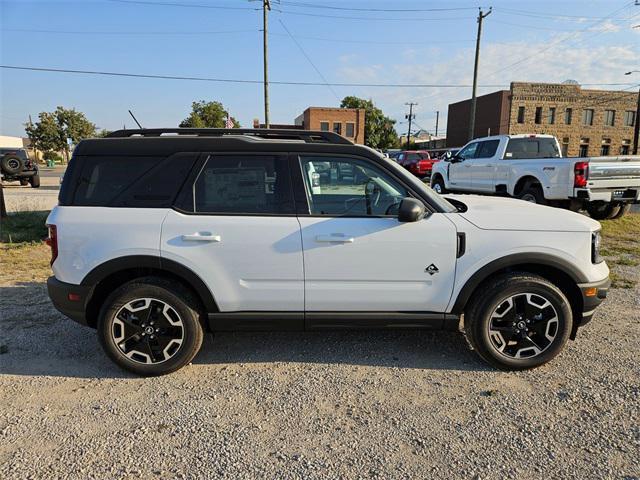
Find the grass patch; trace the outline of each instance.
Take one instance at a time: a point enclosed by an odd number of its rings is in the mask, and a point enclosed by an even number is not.
[[[612,286],[618,288],[633,288],[637,282],[635,279],[629,278],[628,274],[624,274],[616,270],[620,267],[632,267],[640,265],[640,214],[628,214],[619,219],[601,221],[602,229],[603,246],[601,250],[601,254],[606,260],[612,270],[611,272]]]
[[[28,211],[11,214],[6,218],[0,220],[0,243],[5,243],[40,242],[47,237],[48,233],[45,225],[45,221],[49,213],[48,211]]]

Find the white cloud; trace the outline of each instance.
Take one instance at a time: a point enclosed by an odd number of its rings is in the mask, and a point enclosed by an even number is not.
[[[623,75],[640,57],[637,44],[586,46],[580,44],[580,35],[567,42],[558,42],[563,37],[558,37],[546,43],[515,42],[495,44],[486,42],[481,53],[478,84],[503,85],[507,90],[511,81],[525,81],[559,83],[572,78],[583,84],[626,83],[632,81]],[[408,60],[403,56],[398,57],[395,63],[371,66],[365,63],[344,65],[337,71],[339,81],[356,83],[447,84],[472,84],[474,49],[468,48],[460,50],[448,57],[426,56]],[[436,109],[440,111],[440,126],[446,125],[447,104],[470,98],[472,88],[362,88],[356,93],[362,96],[371,97],[387,114],[399,120],[403,120],[405,109],[404,103],[411,100],[420,103],[416,110],[418,125],[428,129],[433,127]],[[477,90],[479,95],[497,90],[501,87],[482,87]],[[607,88],[607,86],[586,88]]]

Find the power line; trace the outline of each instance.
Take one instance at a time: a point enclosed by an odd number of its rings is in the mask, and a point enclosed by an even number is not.
[[[260,32],[261,30],[252,29],[238,30],[204,31],[129,31],[117,31],[83,30],[85,31],[70,30],[28,29],[21,29],[12,28],[0,30],[2,32],[44,33],[49,34],[91,35],[164,35],[212,35],[221,34],[244,33],[251,33]]]
[[[405,9],[383,8],[360,8],[312,4],[303,2],[289,1],[280,2],[282,5],[300,7],[335,10],[350,11],[377,12],[422,12],[445,11],[473,10],[477,7],[466,7],[444,8],[415,8],[411,9],[403,8]]]
[[[300,44],[287,28],[283,21],[279,18],[279,22],[307,60],[311,65],[320,77],[324,82],[324,83],[336,98],[339,103],[341,100],[324,76],[316,66]]]
[[[106,1],[115,3],[132,4],[159,6],[167,6],[189,8],[202,8],[213,9],[236,10],[251,10],[256,11],[261,9],[252,7],[228,6],[217,5],[201,4],[180,3],[159,1],[141,0],[106,0]]]
[[[74,74],[139,78],[192,81],[249,84],[263,84],[262,80],[238,79],[168,75],[142,74],[124,72],[117,72],[54,68],[8,65],[0,65],[0,68],[10,70]],[[357,88],[361,87],[384,88],[469,88],[473,85],[467,84],[416,84],[365,83],[327,82],[328,83],[293,81],[270,81],[268,83],[283,85],[306,86],[315,86],[352,87]],[[581,86],[636,85],[629,83],[586,83]],[[503,84],[484,84],[477,87],[486,88],[504,88],[509,85]]]
[[[197,81],[229,83],[262,84],[262,80],[236,79],[165,75],[144,74],[117,72],[69,69],[8,65],[0,65],[0,68],[15,70],[61,73],[95,75],[127,77],[176,80]],[[395,84],[373,83],[357,83],[335,82],[324,83],[295,81],[270,81],[270,83],[284,85],[318,86],[357,87],[414,88],[468,88],[472,85],[466,84]],[[480,85],[480,87],[491,88],[501,88],[506,86],[503,84],[495,84],[493,85]]]

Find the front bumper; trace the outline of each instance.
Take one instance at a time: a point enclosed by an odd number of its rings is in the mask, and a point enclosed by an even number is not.
[[[582,317],[576,322],[578,326],[583,326],[590,322],[597,307],[603,302],[606,297],[611,284],[611,279],[608,277],[600,281],[582,284],[577,284],[582,294],[583,306]]]
[[[55,308],[60,312],[71,319],[83,325],[88,325],[86,311],[86,307],[92,292],[92,287],[72,284],[59,281],[55,276],[50,276],[47,281],[48,294]]]

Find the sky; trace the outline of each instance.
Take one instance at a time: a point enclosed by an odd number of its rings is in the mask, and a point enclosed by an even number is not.
[[[561,82],[572,78],[587,88],[633,90],[640,84],[640,73],[624,75],[629,70],[640,70],[640,26],[640,7],[631,0],[499,0],[486,2],[454,0],[270,0],[273,8],[269,16],[269,76],[271,81],[310,82],[318,85],[270,85],[271,123],[291,123],[307,106],[337,106],[347,94],[369,98],[395,121],[398,133],[406,133],[406,102],[416,102],[414,129],[435,130],[436,111],[440,111],[439,134],[445,133],[447,104],[471,97],[478,8],[494,8],[483,24],[478,95],[508,88],[510,81]],[[239,83],[136,78],[0,69],[0,135],[24,136],[24,122],[58,106],[80,110],[101,129],[135,128],[127,110],[131,109],[144,127],[174,127],[188,115],[192,101],[220,101],[244,127],[252,127],[254,117],[264,121],[262,79],[262,21],[261,0],[0,0],[0,65],[253,81],[257,83]],[[326,83],[359,84],[430,85],[397,87],[330,86]]]

